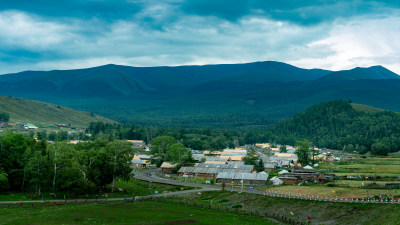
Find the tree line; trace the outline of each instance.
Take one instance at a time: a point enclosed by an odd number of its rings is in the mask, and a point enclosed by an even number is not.
[[[273,134],[272,139],[280,143],[289,144],[294,145],[297,140],[309,139],[315,146],[325,148],[342,150],[348,152],[356,151],[362,154],[369,152],[375,155],[388,155],[388,153],[399,151],[400,145],[400,113],[389,111],[370,112],[356,111],[349,102],[342,100],[334,100],[328,102],[317,104],[300,113],[292,117],[277,123],[271,130]]]
[[[0,112],[0,122],[9,122],[10,115],[8,113],[4,112]]]
[[[65,141],[59,141],[51,143],[44,139],[37,141],[24,135],[8,132],[0,136],[0,191],[23,191],[35,192],[40,196],[43,191],[55,193],[64,192],[79,194],[105,190],[108,184],[112,184],[112,190],[116,177],[128,179],[131,171],[130,164],[132,149],[129,143],[122,141],[110,141],[103,139],[98,139],[92,142],[73,144],[69,144]]]

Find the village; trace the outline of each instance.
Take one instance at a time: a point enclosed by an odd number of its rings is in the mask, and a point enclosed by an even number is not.
[[[167,179],[178,180],[182,180],[186,182],[195,182],[220,185],[225,187],[225,185],[240,186],[253,189],[263,189],[266,187],[275,187],[283,185],[288,186],[306,186],[315,185],[323,187],[333,186],[350,187],[347,182],[356,181],[360,181],[357,187],[398,188],[399,184],[399,177],[385,177],[375,173],[369,176],[364,174],[351,174],[335,173],[334,169],[329,169],[328,165],[344,164],[357,162],[361,159],[359,155],[355,154],[348,154],[341,151],[315,148],[312,150],[318,153],[314,157],[312,165],[302,165],[298,163],[298,158],[295,153],[296,149],[294,146],[286,146],[285,154],[281,152],[281,145],[274,145],[270,143],[260,143],[253,146],[248,146],[238,147],[234,149],[226,149],[222,151],[197,151],[193,150],[193,158],[196,163],[192,166],[185,166],[181,167],[174,173],[175,164],[163,162],[159,168],[151,164],[151,157],[149,154],[149,147],[144,145],[141,140],[131,141],[137,147],[143,147],[142,153],[134,155],[132,162],[132,166],[135,171],[158,170],[157,175]],[[257,172],[254,165],[246,165],[244,159],[248,154],[248,148],[255,148],[258,156],[264,163],[263,171]]]

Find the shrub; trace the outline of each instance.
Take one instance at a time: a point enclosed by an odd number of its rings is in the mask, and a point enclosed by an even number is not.
[[[242,205],[241,204],[237,204],[232,207],[233,208],[240,208],[238,209],[242,208]]]

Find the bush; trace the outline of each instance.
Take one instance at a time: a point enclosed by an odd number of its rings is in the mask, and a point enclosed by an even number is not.
[[[334,183],[330,183],[326,185],[329,187],[335,187],[335,184]]]
[[[0,173],[0,191],[6,191],[10,188],[8,178],[8,174],[4,172]]]
[[[242,208],[242,205],[241,204],[237,204],[232,207],[233,208],[238,208],[238,209]]]

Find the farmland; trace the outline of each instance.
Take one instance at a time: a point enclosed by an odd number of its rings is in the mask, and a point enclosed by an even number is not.
[[[324,169],[334,173],[339,176],[345,176],[350,175],[354,176],[356,175],[373,176],[377,175],[378,176],[382,176],[395,177],[400,176],[400,157],[398,157],[398,154],[393,154],[386,157],[371,157],[363,158],[357,161],[340,162],[330,163],[321,164],[321,169]]]
[[[74,204],[70,205],[53,207],[23,208],[11,208],[13,209],[4,208],[0,209],[0,224],[61,224],[59,223],[68,224],[192,224],[190,223],[202,224],[276,224],[273,222],[259,217],[255,217],[247,215],[237,215],[232,213],[222,212],[214,210],[204,209],[162,202],[139,202],[137,203],[123,203],[101,204]]]

